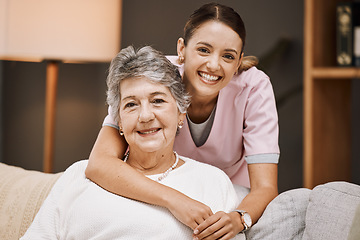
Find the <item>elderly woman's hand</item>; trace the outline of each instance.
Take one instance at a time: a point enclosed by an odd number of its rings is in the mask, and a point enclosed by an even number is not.
[[[219,211],[213,215],[208,218],[194,230],[194,239],[202,239],[206,240],[219,239],[223,240],[227,239],[231,239],[235,237],[243,228],[239,214],[236,212],[224,213],[226,212]]]
[[[172,214],[181,222],[187,226],[194,230],[198,225],[202,223],[207,219],[213,214],[211,210],[208,206],[185,195],[181,193],[177,194],[179,195],[173,197],[167,201],[168,203],[167,207]]]

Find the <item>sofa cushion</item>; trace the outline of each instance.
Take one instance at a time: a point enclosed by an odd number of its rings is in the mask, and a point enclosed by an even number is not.
[[[298,188],[300,189],[289,190],[278,195],[274,200],[269,203],[262,216],[258,221],[246,234],[247,239],[271,240],[275,239],[290,240],[302,239],[305,225],[305,216],[311,190],[304,188]]]
[[[315,187],[311,192],[309,204],[306,215],[306,226],[303,239],[331,240],[332,239],[347,239],[352,222],[355,214],[356,208],[360,203],[360,186],[346,182],[332,182]]]
[[[53,185],[62,173],[54,174],[48,174],[36,171],[25,170],[19,167],[11,166],[1,163],[0,164],[0,239],[8,239],[6,240],[19,239],[24,234],[30,225],[43,202],[47,196]]]
[[[359,240],[360,238],[360,203],[358,206],[353,220],[352,223],[348,238],[347,240]]]

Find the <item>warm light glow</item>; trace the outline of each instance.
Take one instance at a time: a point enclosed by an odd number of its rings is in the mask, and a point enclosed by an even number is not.
[[[109,62],[120,49],[121,19],[121,0],[14,0],[0,0],[0,59],[7,60],[26,60],[31,61],[54,60],[60,60],[68,62]]]

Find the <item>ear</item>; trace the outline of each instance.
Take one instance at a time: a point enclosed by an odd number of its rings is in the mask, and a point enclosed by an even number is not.
[[[186,115],[186,113],[179,113],[178,119],[177,130],[177,134],[179,130],[179,128],[180,130],[183,126]]]
[[[186,115],[186,113],[180,113],[179,116],[178,120],[184,122]]]
[[[177,53],[179,57],[180,57],[180,56],[185,58],[185,47],[184,40],[183,38],[179,38],[177,42]]]
[[[236,69],[239,69],[244,56],[244,51],[241,55]]]
[[[122,129],[122,124],[120,119],[119,118],[118,123],[119,129]]]

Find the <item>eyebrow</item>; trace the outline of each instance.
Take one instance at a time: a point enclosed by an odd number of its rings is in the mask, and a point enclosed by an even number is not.
[[[214,47],[210,44],[206,42],[198,42],[197,45],[199,45],[199,44],[207,46],[212,48]],[[225,49],[226,52],[235,52],[233,53],[238,54],[238,53],[239,52],[234,49]]]
[[[160,95],[164,95],[167,96],[167,94],[163,92],[157,91],[152,93],[151,92],[150,96]]]
[[[150,97],[151,95],[152,97],[158,95],[162,95],[167,96],[167,94],[163,92],[157,91],[150,93]],[[119,100],[121,101],[134,98],[137,96],[131,95],[126,97],[122,99]]]

